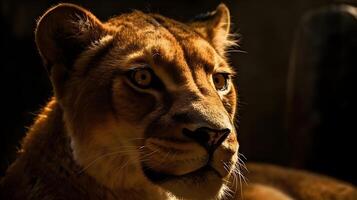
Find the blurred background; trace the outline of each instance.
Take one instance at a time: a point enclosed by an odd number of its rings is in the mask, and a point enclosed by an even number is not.
[[[238,82],[241,101],[239,135],[240,147],[248,162],[253,161],[266,162],[308,170],[335,177],[352,183],[357,184],[356,160],[357,156],[356,100],[354,93],[357,85],[355,81],[357,62],[357,0],[342,1],[326,0],[232,0],[223,2],[230,8],[234,31],[241,34],[240,49],[248,53],[234,53],[230,55],[231,63],[239,72]],[[21,139],[38,111],[52,95],[51,86],[36,49],[34,38],[34,31],[36,20],[46,9],[60,2],[47,0],[25,1],[1,0],[1,94],[2,117],[0,129],[1,137],[1,146],[0,176],[3,176],[8,165],[13,161]],[[115,15],[136,9],[148,12],[154,12],[183,21],[188,21],[198,14],[213,10],[221,1],[207,0],[182,0],[178,1],[156,0],[105,0],[101,1],[66,1],[78,4],[90,10],[103,21]]]

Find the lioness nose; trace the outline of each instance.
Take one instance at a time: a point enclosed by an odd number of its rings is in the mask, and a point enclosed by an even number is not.
[[[227,137],[231,131],[228,129],[217,130],[205,127],[201,127],[193,131],[190,130],[185,128],[183,130],[183,134],[188,137],[194,140],[204,147],[209,151],[213,152],[218,146],[220,146]]]

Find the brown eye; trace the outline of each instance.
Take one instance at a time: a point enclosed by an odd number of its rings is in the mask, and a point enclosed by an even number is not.
[[[213,80],[216,90],[222,91],[227,89],[227,83],[228,75],[223,73],[218,73],[213,75]]]
[[[146,88],[149,87],[152,81],[152,72],[150,70],[146,69],[138,69],[133,71],[131,76],[132,80],[135,84],[136,85],[142,88]]]

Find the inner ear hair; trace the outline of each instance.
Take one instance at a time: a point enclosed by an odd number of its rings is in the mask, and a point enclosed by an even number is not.
[[[37,47],[46,67],[49,73],[51,70],[51,66],[55,64],[60,64],[69,67],[72,65],[76,57],[87,47],[94,41],[100,38],[104,31],[103,25],[92,13],[85,9],[76,5],[66,3],[64,4],[60,4],[49,9],[44,15],[39,18],[35,32],[35,38]]]
[[[217,51],[220,55],[224,56],[227,49],[233,46],[236,46],[237,44],[233,37],[230,33],[230,13],[228,8],[225,4],[221,3],[216,9],[215,11],[199,16],[192,21],[189,25],[204,38],[210,42],[211,44]]]

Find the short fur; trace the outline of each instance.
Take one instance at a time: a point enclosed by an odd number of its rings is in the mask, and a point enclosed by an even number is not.
[[[235,44],[230,37],[230,20],[228,8],[222,4],[203,19],[184,24],[156,14],[147,14],[137,11],[115,17],[103,23],[87,10],[72,4],[60,4],[50,9],[39,19],[36,31],[36,43],[53,85],[54,96],[38,116],[24,139],[17,159],[8,169],[6,175],[1,181],[1,199],[168,199],[240,199],[241,195],[249,199],[321,199],[354,199],[356,192],[353,186],[330,179],[306,173],[262,165],[249,166],[252,170],[249,176],[252,184],[243,187],[243,191],[234,183],[240,174],[238,158],[238,145],[236,129],[233,124],[236,115],[237,99],[237,92],[231,79],[227,78],[227,87],[223,90],[218,90],[212,77],[220,72],[232,77],[235,71],[226,60],[226,50]],[[213,151],[200,143],[186,135],[184,130],[198,130],[203,127],[216,131],[229,130],[227,137],[220,141]],[[131,78],[133,70],[150,68],[155,84],[149,88],[138,87]],[[218,140],[209,138],[206,142],[213,142]]]

